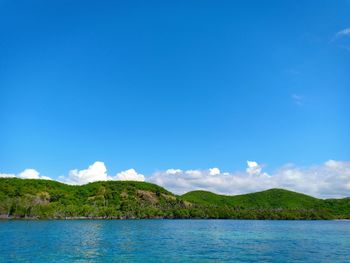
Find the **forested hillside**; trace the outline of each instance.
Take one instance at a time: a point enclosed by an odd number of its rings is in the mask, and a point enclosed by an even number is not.
[[[63,219],[86,218],[134,219],[151,218],[224,218],[247,219],[341,219],[350,218],[350,198],[325,200],[281,189],[271,189],[266,191],[236,196],[226,196],[204,191],[193,191],[181,196],[177,196],[161,187],[150,183],[127,181],[115,181],[95,182],[80,186],[74,186],[48,180],[23,179],[13,178],[0,178],[0,212],[1,218],[14,218]]]

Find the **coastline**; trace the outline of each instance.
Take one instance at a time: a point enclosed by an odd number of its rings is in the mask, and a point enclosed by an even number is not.
[[[51,221],[62,220],[66,221],[85,220],[118,220],[116,221],[133,220],[137,221],[140,220],[237,220],[268,221],[350,221],[350,219],[331,219],[319,218],[311,219],[309,218],[301,219],[283,218],[285,219],[267,218],[227,218],[196,218],[166,217],[152,217],[148,218],[126,217],[87,217],[83,216],[65,217],[50,218],[28,217],[20,217],[6,216],[0,215],[0,222],[3,221],[44,221],[48,220]]]

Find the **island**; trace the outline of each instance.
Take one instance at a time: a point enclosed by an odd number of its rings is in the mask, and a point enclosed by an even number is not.
[[[311,220],[350,219],[350,198],[332,199],[319,199],[303,194],[283,189],[272,189],[259,192],[232,196],[221,195],[205,191],[194,191],[181,195],[176,195],[160,186],[151,183],[131,181],[103,181],[95,182],[84,185],[70,185],[51,180],[6,178],[0,178],[0,219],[262,219],[285,220]]]

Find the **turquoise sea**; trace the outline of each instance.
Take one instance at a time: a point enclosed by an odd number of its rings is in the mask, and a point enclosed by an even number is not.
[[[318,262],[350,262],[350,221],[275,221],[235,220],[94,220],[51,221],[0,221],[0,262],[7,262]]]

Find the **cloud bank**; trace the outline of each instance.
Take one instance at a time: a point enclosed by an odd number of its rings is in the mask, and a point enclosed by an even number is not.
[[[346,162],[330,160],[322,164],[308,167],[299,167],[292,165],[286,165],[269,174],[262,171],[262,166],[254,161],[247,161],[247,167],[245,172],[222,172],[217,168],[213,168],[206,170],[189,170],[185,171],[178,169],[171,169],[155,173],[149,180],[168,189],[178,194],[182,194],[189,191],[196,190],[206,190],[222,194],[226,194],[230,195],[241,194],[274,188],[282,188],[307,194],[317,197],[326,198],[332,198],[350,196],[350,162]],[[221,172],[212,173],[213,170]]]
[[[25,169],[25,170],[21,172],[18,174],[4,173],[0,173],[0,177],[15,177],[23,179],[38,179],[53,180],[49,177],[45,176],[40,176],[40,173],[34,169]]]
[[[60,176],[57,180],[66,183],[79,185],[96,181],[119,180],[147,181],[160,185],[177,194],[182,194],[189,191],[196,190],[205,190],[217,193],[232,195],[241,194],[275,188],[282,188],[307,194],[317,197],[324,198],[350,197],[350,162],[330,160],[322,164],[306,167],[300,167],[290,164],[283,166],[271,173],[267,173],[263,171],[263,166],[255,161],[247,161],[247,167],[245,171],[231,172],[223,172],[217,167],[201,170],[198,169],[194,170],[170,169],[156,172],[150,176],[146,177],[133,169],[122,171],[112,176],[107,174],[107,169],[104,163],[100,161],[96,161],[87,168],[82,170],[74,169],[68,172],[66,176]],[[52,179],[46,176],[41,176],[38,171],[31,169],[27,169],[18,174],[4,173],[0,173],[0,177],[16,177],[26,179]]]

